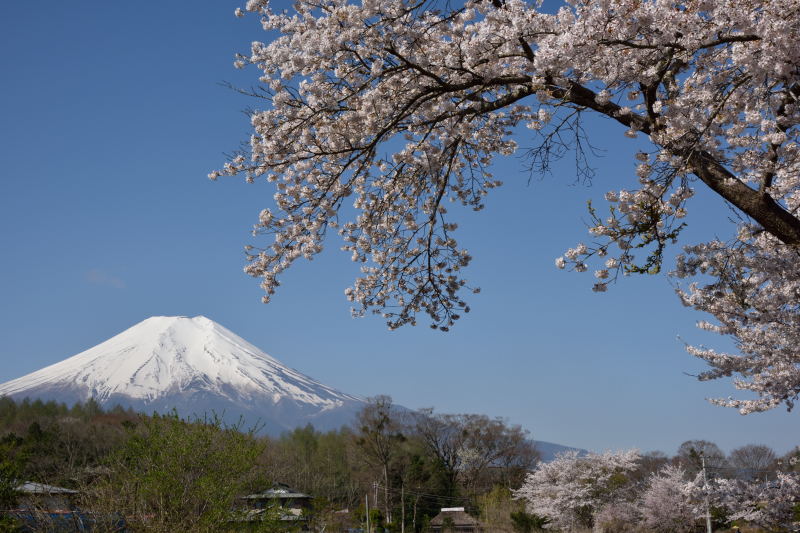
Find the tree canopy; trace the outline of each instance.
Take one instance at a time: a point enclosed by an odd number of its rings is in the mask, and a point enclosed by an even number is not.
[[[237,57],[237,67],[256,66],[261,86],[252,92],[269,103],[251,115],[253,132],[248,146],[209,177],[243,174],[249,182],[261,178],[276,184],[275,207],[262,210],[253,233],[273,236],[263,247],[248,246],[248,273],[262,279],[266,302],[278,287],[278,276],[299,257],[310,259],[321,250],[328,230],[337,231],[363,272],[345,293],[359,315],[369,310],[384,315],[390,328],[416,323],[420,314],[427,315],[432,327],[447,330],[470,308],[463,293],[471,290],[462,274],[472,257],[455,239],[457,225],[447,216],[449,200],[480,211],[490,190],[502,184],[489,170],[495,157],[515,154],[523,125],[537,144],[528,153],[532,170],[547,171],[554,159],[574,149],[580,172],[589,172],[585,149],[591,134],[581,123],[586,112],[614,120],[629,138],[647,137],[651,149],[637,153],[637,169],[627,188],[607,192],[608,215],[590,206],[592,242],[571,247],[555,264],[582,272],[596,263],[594,290],[603,291],[621,274],[660,272],[666,247],[678,240],[695,187],[707,187],[731,206],[739,217],[728,237],[686,246],[673,273],[679,279],[694,279],[677,290],[684,303],[716,319],[699,327],[733,338],[740,353],[722,353],[699,346],[688,350],[711,365],[701,380],[736,375],[735,386],[755,393],[755,399],[718,400],[745,413],[786,405],[790,409],[800,392],[798,357],[800,270],[797,266],[800,241],[800,149],[797,144],[800,116],[800,8],[795,0],[570,0],[554,14],[542,11],[537,3],[520,0],[469,1],[454,4],[425,0],[297,1],[294,13],[274,13],[266,0],[249,0],[247,10],[260,14],[264,30],[276,33],[269,43],[254,42],[250,54]]]
[[[671,533],[698,531],[708,512],[717,529],[746,524],[762,526],[765,531],[785,531],[797,525],[799,517],[800,481],[796,473],[774,470],[769,473],[772,479],[744,479],[726,476],[723,470],[712,471],[710,481],[702,472],[690,473],[679,465],[682,461],[681,454],[675,457],[675,464],[666,464],[646,477],[639,476],[642,470],[641,457],[636,449],[598,454],[564,453],[551,462],[538,465],[514,495],[525,502],[528,510],[536,516],[548,519],[561,530],[574,531],[592,527],[594,531]],[[706,451],[717,447],[708,441],[689,441],[683,445],[703,443]]]

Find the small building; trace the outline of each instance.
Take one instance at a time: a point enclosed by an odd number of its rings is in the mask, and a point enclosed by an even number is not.
[[[311,496],[295,490],[284,484],[279,483],[275,483],[271,488],[259,493],[252,494],[245,496],[239,498],[240,506],[247,509],[263,509],[274,506],[280,507],[285,510],[296,509],[300,511],[310,509]]]
[[[311,508],[311,496],[295,490],[284,484],[276,483],[271,488],[261,492],[240,497],[236,502],[236,508],[240,513],[234,522],[239,524],[238,530],[247,530],[247,525],[259,522],[270,509],[278,509],[280,513],[280,521],[287,529],[300,530],[307,530],[308,513]]]
[[[430,521],[429,528],[429,533],[483,533],[483,528],[481,524],[477,519],[466,513],[464,507],[455,507],[451,508],[442,508],[440,513]]]
[[[17,495],[17,505],[15,509],[0,510],[0,517],[8,517],[16,522],[16,532],[29,533],[44,531],[59,533],[72,533],[98,531],[124,533],[128,528],[123,516],[116,514],[98,514],[81,510],[76,507],[79,491],[36,482],[25,482],[15,488]]]
[[[16,491],[19,496],[18,508],[29,510],[64,511],[74,509],[75,501],[79,493],[75,490],[34,482],[25,482],[16,487]]]

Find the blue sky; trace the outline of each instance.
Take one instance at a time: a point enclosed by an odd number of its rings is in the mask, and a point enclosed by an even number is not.
[[[322,256],[288,271],[271,305],[261,305],[258,281],[243,275],[244,247],[259,210],[271,204],[273,192],[267,184],[228,179],[212,182],[205,177],[248,135],[248,121],[241,111],[254,103],[219,84],[226,80],[245,87],[255,82],[256,72],[233,69],[234,52],[248,52],[250,41],[266,39],[254,17],[234,18],[237,1],[161,2],[86,2],[78,4],[5,2],[0,9],[0,117],[0,225],[0,291],[4,300],[0,312],[0,383],[82,351],[152,315],[207,315],[285,363],[343,391],[363,396],[388,394],[407,408],[434,407],[441,412],[474,412],[503,417],[530,430],[534,438],[598,450],[635,447],[672,453],[687,439],[711,439],[727,450],[749,443],[765,443],[782,453],[800,443],[799,415],[782,410],[746,416],[708,404],[704,398],[733,394],[729,383],[699,383],[691,376],[704,368],[683,350],[684,340],[725,347],[724,340],[695,330],[694,323],[705,317],[682,307],[665,277],[627,278],[605,294],[591,293],[591,275],[558,271],[552,260],[586,237],[586,199],[599,199],[606,190],[633,185],[633,143],[614,125],[598,120],[589,124],[604,155],[594,161],[598,173],[591,187],[575,183],[573,171],[567,163],[545,178],[529,180],[519,157],[498,161],[494,172],[507,184],[490,195],[485,211],[460,218],[460,239],[476,257],[466,276],[483,291],[469,300],[473,310],[448,335],[422,327],[390,332],[378,318],[352,319],[343,293],[358,271],[332,239]],[[727,208],[702,190],[692,204],[686,242],[728,235]]]

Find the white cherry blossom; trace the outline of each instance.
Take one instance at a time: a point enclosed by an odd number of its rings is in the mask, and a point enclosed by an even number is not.
[[[800,172],[800,17],[796,0],[570,0],[553,15],[539,11],[538,3],[519,0],[468,1],[453,5],[421,0],[298,0],[293,12],[275,13],[266,0],[248,0],[246,9],[257,14],[271,41],[253,43],[249,54],[237,56],[236,66],[256,69],[265,107],[252,113],[249,146],[209,177],[242,174],[248,182],[262,179],[275,185],[274,205],[259,218],[253,232],[273,240],[248,250],[247,274],[261,278],[266,302],[276,290],[281,273],[299,258],[312,259],[331,230],[339,234],[361,273],[347,294],[358,315],[370,310],[385,316],[390,328],[417,323],[419,313],[427,314],[432,326],[446,330],[469,308],[465,299],[471,288],[464,275],[472,255],[460,245],[446,205],[452,200],[479,212],[500,180],[490,173],[494,157],[512,155],[519,149],[514,134],[523,124],[535,142],[529,153],[532,169],[545,171],[566,146],[575,148],[580,171],[586,174],[582,114],[597,112],[619,123],[621,135],[649,140],[652,150],[636,154],[637,168],[626,188],[607,193],[608,211],[590,205],[592,243],[571,248],[555,264],[582,272],[599,256],[605,265],[593,290],[603,291],[621,274],[661,272],[665,248],[678,240],[696,187],[708,187],[742,214],[743,220],[732,239],[689,246],[674,273],[680,278],[699,277],[679,290],[685,303],[716,318],[700,327],[733,337],[741,353],[727,354],[697,347],[689,350],[711,364],[703,379],[737,375],[736,386],[755,393],[755,399],[720,401],[748,412],[792,404],[800,392],[799,322]]]

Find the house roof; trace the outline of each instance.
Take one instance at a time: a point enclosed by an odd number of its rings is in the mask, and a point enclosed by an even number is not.
[[[435,526],[441,526],[446,518],[451,518],[454,526],[479,526],[480,522],[469,514],[465,512],[463,508],[447,508],[449,509],[444,509],[435,517],[430,521],[430,525]]]
[[[310,496],[290,488],[289,486],[283,484],[275,483],[273,487],[262,492],[243,496],[242,499],[310,499]]]
[[[30,494],[78,494],[78,491],[70,489],[34,482],[25,482],[16,487],[16,491]]]

